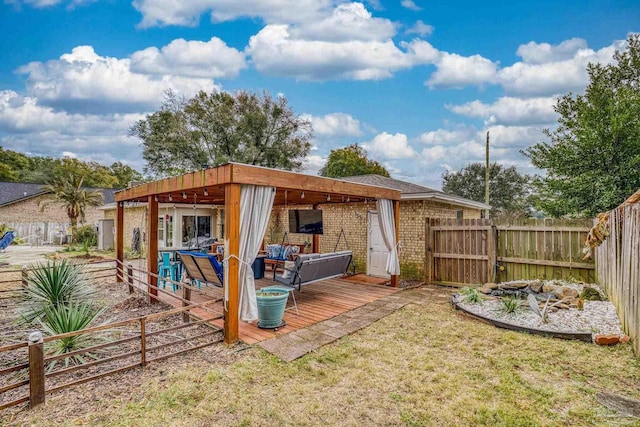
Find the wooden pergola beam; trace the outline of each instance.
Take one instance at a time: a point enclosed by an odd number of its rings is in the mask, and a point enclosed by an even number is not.
[[[146,237],[148,244],[147,262],[148,282],[151,285],[149,289],[150,301],[152,303],[158,303],[158,289],[157,291],[158,281],[157,277],[158,271],[158,203],[153,195],[148,195],[148,202],[147,236]]]
[[[116,282],[123,282],[124,272],[125,267],[124,266],[124,202],[117,202],[116,205],[116,258],[118,262],[116,273]],[[118,268],[121,269],[121,273],[118,275]]]
[[[224,314],[224,342],[227,344],[233,344],[239,340],[239,258],[240,199],[241,197],[241,184],[227,184],[225,188],[225,244],[227,263],[228,268],[225,271],[225,278],[227,289],[226,293],[228,297],[225,307]]]

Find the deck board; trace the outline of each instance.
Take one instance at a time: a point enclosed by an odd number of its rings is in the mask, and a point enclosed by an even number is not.
[[[241,340],[248,344],[252,344],[300,329],[331,318],[359,307],[396,292],[401,289],[361,281],[347,280],[340,278],[336,278],[302,286],[302,291],[294,290],[298,308],[299,314],[296,314],[295,309],[285,310],[284,320],[288,324],[276,331],[260,329],[256,323],[239,322],[239,335]],[[193,291],[192,300],[197,303],[203,302],[214,297],[222,298],[222,289],[212,287],[205,288],[206,295]],[[222,314],[222,304],[218,303],[210,307],[214,310],[193,309],[192,314],[200,318],[211,318]],[[161,293],[161,300],[177,307],[183,305],[180,301],[168,295]],[[256,289],[275,284],[270,278],[256,280]],[[211,322],[217,326],[223,327],[223,320],[219,319]],[[293,307],[292,301],[290,297],[287,307]]]

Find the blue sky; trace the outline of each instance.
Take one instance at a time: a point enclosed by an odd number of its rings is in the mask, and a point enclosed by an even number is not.
[[[544,138],[540,130],[555,126],[554,102],[559,94],[582,91],[588,80],[585,70],[587,62],[611,63],[614,50],[623,48],[628,33],[640,31],[640,3],[636,1],[439,2],[422,0],[370,0],[359,3],[330,0],[206,0],[177,2],[170,0],[101,1],[75,0],[4,0],[0,7],[0,146],[35,155],[70,156],[107,163],[120,160],[142,170],[140,141],[126,135],[131,124],[158,108],[167,89],[189,96],[200,90],[264,90],[285,95],[296,112],[306,116],[314,123],[314,146],[306,165],[306,173],[316,173],[332,149],[359,142],[396,177],[440,189],[442,172],[484,159],[484,133],[491,131],[492,159],[530,174],[536,172],[519,151]]]

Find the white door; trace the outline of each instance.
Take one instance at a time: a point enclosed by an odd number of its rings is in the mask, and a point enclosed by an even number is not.
[[[369,212],[368,215],[368,246],[367,269],[367,274],[373,276],[388,278],[391,276],[386,272],[386,266],[387,258],[389,253],[382,237],[379,225],[377,212]]]

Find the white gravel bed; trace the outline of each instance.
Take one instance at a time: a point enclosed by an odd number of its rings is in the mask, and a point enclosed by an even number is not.
[[[548,313],[548,323],[542,323],[540,316],[529,309],[527,302],[523,301],[522,309],[516,314],[507,314],[502,311],[503,303],[498,299],[487,299],[481,304],[470,304],[462,301],[458,304],[471,312],[490,318],[519,326],[547,331],[577,333],[608,334],[624,335],[615,307],[609,301],[585,301],[583,311],[574,308],[564,309]]]

